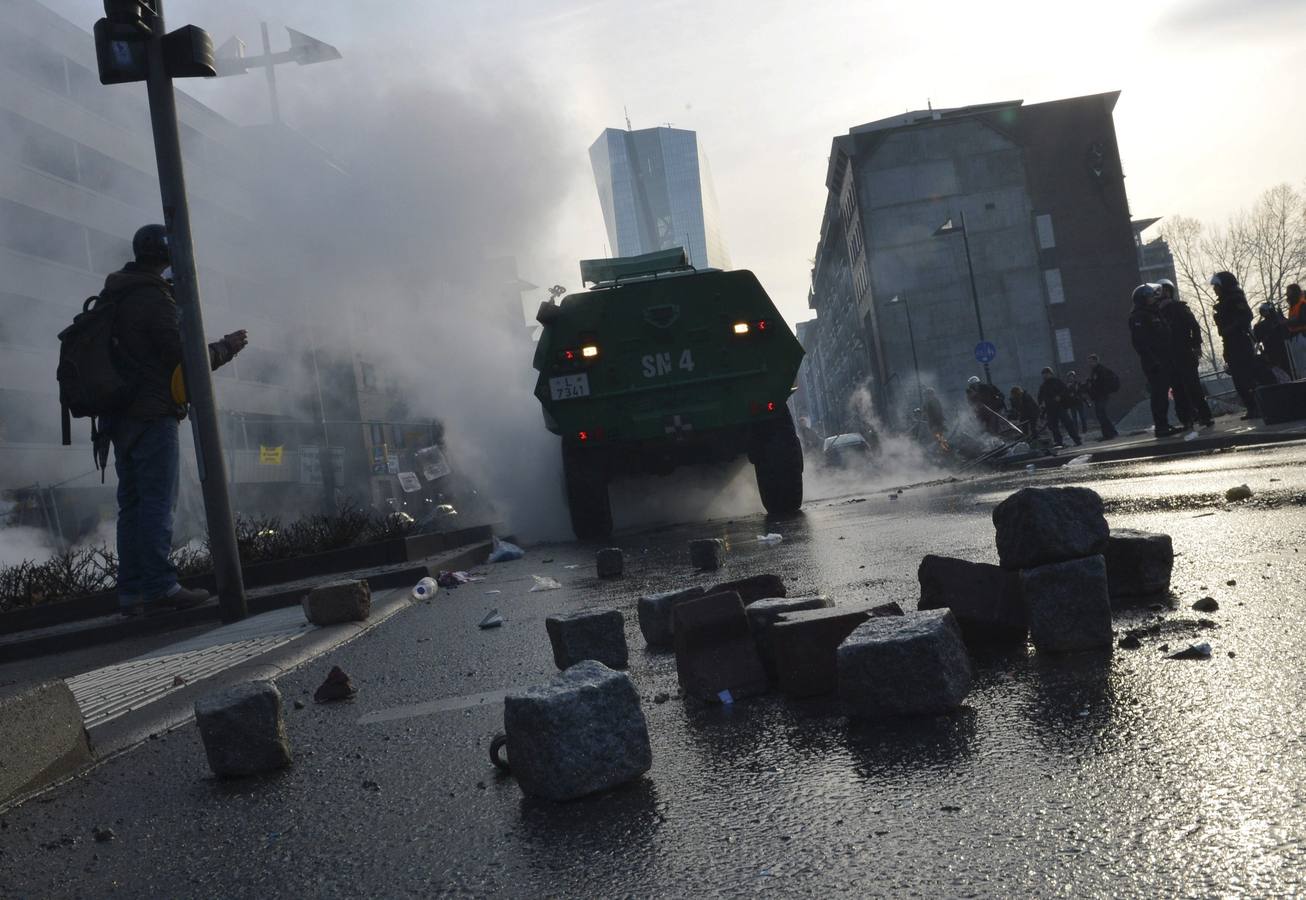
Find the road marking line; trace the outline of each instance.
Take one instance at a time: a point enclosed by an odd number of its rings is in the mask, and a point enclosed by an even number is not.
[[[512,689],[500,690],[448,698],[375,711],[364,715],[358,719],[358,724],[365,725],[416,717],[442,712],[460,710],[503,700]]]

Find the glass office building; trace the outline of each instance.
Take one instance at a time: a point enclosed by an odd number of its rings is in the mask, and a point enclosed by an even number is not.
[[[695,131],[662,127],[633,131],[607,128],[589,150],[612,256],[631,256],[679,246],[684,247],[694,267],[730,268],[729,255],[720,231],[718,208],[707,159],[700,149]]]

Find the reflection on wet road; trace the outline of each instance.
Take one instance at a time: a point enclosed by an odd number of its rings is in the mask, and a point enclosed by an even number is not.
[[[591,547],[533,547],[525,560],[491,567],[488,581],[446,593],[341,650],[339,660],[361,690],[350,709],[313,708],[290,715],[297,765],[283,776],[228,789],[206,781],[193,732],[176,733],[112,764],[79,790],[13,813],[0,874],[26,894],[78,883],[87,894],[113,883],[181,895],[284,893],[385,896],[457,892],[480,895],[629,896],[723,894],[1072,896],[1285,895],[1306,890],[1306,729],[1299,712],[1306,700],[1306,581],[1303,449],[1280,449],[1007,475],[907,489],[890,501],[887,486],[811,502],[801,516],[783,522],[758,516],[628,532],[615,540],[627,553],[627,578],[602,582],[593,577]],[[959,714],[923,721],[850,724],[831,701],[789,702],[775,695],[729,707],[705,708],[651,699],[676,687],[674,657],[644,651],[632,607],[637,594],[766,571],[782,572],[793,594],[822,591],[840,602],[870,599],[916,606],[916,566],[926,551],[996,562],[990,509],[1021,484],[1089,484],[1104,494],[1112,525],[1169,532],[1178,554],[1169,604],[1116,610],[1116,628],[1145,628],[1141,649],[1055,659],[1023,651],[975,656],[976,685]],[[500,704],[467,702],[552,673],[543,617],[590,604],[626,610],[631,670],[649,721],[655,760],[647,779],[610,794],[562,806],[525,801],[514,783],[492,772],[484,749],[501,724]],[[102,817],[117,822],[122,846],[94,861],[83,848],[63,849],[71,876],[33,873],[39,843]],[[685,540],[712,534],[732,547],[719,579],[689,574]],[[1215,654],[1203,662],[1171,661],[1162,650],[1209,640]],[[148,786],[177,799],[175,806],[121,805],[120,797]],[[299,696],[321,679],[320,664],[281,680],[287,697]],[[528,594],[532,573],[562,580],[564,590]],[[491,633],[474,627],[492,604],[508,621]],[[1226,503],[1224,490],[1246,482],[1255,492],[1251,501]],[[1189,608],[1203,595],[1218,599],[1219,612],[1198,615]],[[152,870],[147,882],[128,862],[127,849]],[[755,542],[769,530],[785,535],[778,547]],[[380,792],[359,791],[361,778],[380,783]]]

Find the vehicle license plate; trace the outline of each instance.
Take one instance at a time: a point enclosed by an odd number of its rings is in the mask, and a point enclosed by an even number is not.
[[[558,401],[590,396],[590,391],[587,372],[580,374],[552,377],[549,382],[552,401]]]

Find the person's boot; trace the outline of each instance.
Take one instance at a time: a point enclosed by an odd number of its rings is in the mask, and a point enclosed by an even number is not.
[[[147,610],[153,612],[176,611],[192,608],[202,604],[211,599],[211,595],[204,589],[188,589],[178,585],[175,590],[153,601],[146,604]]]

